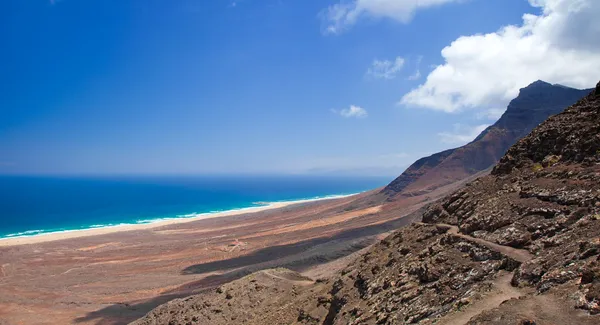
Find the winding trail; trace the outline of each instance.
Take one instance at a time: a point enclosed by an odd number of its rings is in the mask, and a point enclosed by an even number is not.
[[[445,227],[449,227],[448,233],[476,243],[503,254],[521,263],[527,262],[533,259],[534,256],[527,250],[514,248],[513,247],[500,245],[483,239],[474,237],[464,234],[462,234],[457,226],[446,224],[435,224],[438,226]]]
[[[498,252],[519,262],[524,263],[530,261],[535,257],[527,250],[523,249],[519,249],[508,246],[501,245],[493,242],[461,233],[458,227],[454,225],[440,223],[434,224],[419,222],[416,224],[425,225],[431,225],[446,228],[448,228],[448,233],[459,237],[464,239],[481,245]]]
[[[452,314],[448,314],[435,324],[438,325],[450,325],[467,324],[470,319],[484,311],[491,310],[500,306],[504,301],[520,297],[526,295],[518,288],[514,287],[510,284],[512,277],[512,273],[501,270],[501,274],[493,281],[493,291],[486,295],[483,299],[475,301],[467,306],[464,310],[456,312]]]
[[[485,297],[470,304],[463,310],[452,314],[448,314],[435,324],[442,325],[450,325],[467,324],[471,318],[485,311],[491,310],[498,307],[505,301],[521,297],[529,294],[525,290],[512,286],[511,281],[513,274],[502,270],[497,277],[493,280],[493,288],[491,292],[485,295]],[[438,224],[418,223],[424,225],[434,225],[439,227],[448,228],[448,233],[478,244],[500,253],[521,263],[527,262],[535,258],[529,251],[502,245],[461,233],[457,226],[446,224]]]

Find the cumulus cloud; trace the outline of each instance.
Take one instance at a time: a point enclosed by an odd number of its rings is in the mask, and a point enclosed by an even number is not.
[[[494,33],[462,36],[443,49],[441,53],[446,62],[438,66],[428,75],[425,82],[405,95],[400,101],[403,105],[433,109],[448,112],[454,112],[472,108],[487,109],[507,106],[508,102],[518,95],[519,89],[538,79],[553,83],[579,88],[586,88],[594,86],[600,75],[600,18],[600,0],[528,0],[532,6],[542,8],[539,15],[525,14],[521,25],[508,25]]]
[[[367,71],[367,75],[377,79],[394,79],[396,76],[402,69],[406,61],[401,57],[397,57],[394,61],[388,60],[374,60],[371,66]]]
[[[384,18],[389,18],[404,23],[408,23],[412,18],[414,14],[417,10],[441,5],[446,3],[463,1],[461,0],[351,0],[353,1],[342,0],[341,2],[330,6],[322,11],[320,15],[324,22],[324,33],[329,34],[337,34],[355,24],[361,17]]]
[[[332,110],[333,112],[342,116],[342,117],[349,118],[366,118],[368,115],[367,111],[363,108],[358,106],[352,105],[348,108],[339,110]]]
[[[454,127],[453,132],[445,132],[437,133],[443,143],[455,145],[463,145],[472,141],[482,132],[490,125],[485,124],[474,126],[468,126],[460,124],[455,124]]]

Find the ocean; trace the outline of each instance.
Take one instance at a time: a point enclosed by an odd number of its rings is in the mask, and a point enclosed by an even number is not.
[[[276,202],[333,197],[358,193],[383,186],[391,181],[389,177],[258,176],[181,177],[99,177],[95,178],[73,177],[42,177],[0,176],[0,238],[31,236],[47,233],[123,225],[149,223],[167,219],[195,217],[199,214],[221,212],[259,206],[269,202]]]

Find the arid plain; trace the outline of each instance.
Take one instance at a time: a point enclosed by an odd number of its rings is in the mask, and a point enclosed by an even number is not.
[[[14,241],[5,243],[0,248],[0,324],[124,324],[141,317],[156,306],[172,299],[191,295],[262,269],[277,267],[285,267],[314,276],[325,276],[344,266],[348,258],[344,258],[370,245],[390,231],[410,222],[416,215],[405,218],[438,195],[431,193],[426,197],[405,198],[398,201],[387,201],[375,191],[350,197],[291,205],[255,212],[144,228],[137,230],[126,228],[100,234],[42,242],[19,243]],[[448,189],[440,189],[440,195]]]

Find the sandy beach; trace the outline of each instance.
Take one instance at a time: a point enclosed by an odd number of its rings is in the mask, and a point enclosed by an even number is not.
[[[228,217],[244,214],[253,213],[313,202],[338,199],[352,196],[358,194],[351,194],[349,195],[341,195],[329,197],[281,202],[268,202],[263,206],[251,207],[221,212],[197,214],[199,216],[192,217],[176,218],[140,224],[128,224],[96,228],[56,232],[31,236],[23,236],[11,238],[0,238],[0,247],[41,243],[59,240],[69,239],[109,234],[118,232],[122,232],[151,229],[172,225],[187,223],[206,219]]]

